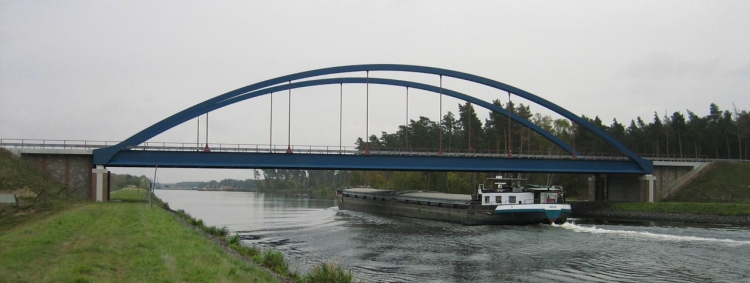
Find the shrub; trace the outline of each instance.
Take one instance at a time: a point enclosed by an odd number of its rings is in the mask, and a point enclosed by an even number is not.
[[[254,247],[247,247],[242,245],[240,241],[240,237],[235,234],[227,239],[227,243],[230,248],[236,251],[240,254],[244,256],[251,257],[254,261],[258,263],[262,263],[262,259],[263,258],[259,257],[260,253],[258,249]]]
[[[257,258],[260,256],[260,252],[257,248],[253,247],[249,247],[243,246],[240,244],[238,244],[239,248],[239,250],[238,250],[242,255],[250,257],[256,262],[260,263],[260,258]]]
[[[239,235],[236,234],[228,238],[228,244],[238,244],[240,243],[240,239]]]
[[[217,234],[216,236],[222,237],[226,237],[229,233],[229,229],[225,226],[217,230]]]
[[[218,228],[214,226],[210,226],[205,228],[204,231],[211,235],[216,236],[217,236],[218,232]]]
[[[288,265],[285,261],[282,253],[278,251],[268,250],[262,256],[262,260],[261,264],[267,267],[273,271],[280,274],[288,274]]]
[[[187,214],[183,209],[179,209],[174,212],[181,218],[186,219],[187,219],[187,215],[185,214]]]
[[[201,229],[202,230],[206,231],[207,229],[207,228],[203,222],[203,221],[204,220],[200,219],[191,218],[190,221],[191,225],[192,225]]]
[[[262,264],[263,259],[261,254],[259,253],[257,254],[255,254],[251,256],[252,260],[255,262],[259,264]]]
[[[219,227],[212,226],[208,227],[204,226],[201,228],[206,232],[214,236],[222,238],[226,237],[228,235],[229,231],[227,227],[217,228]]]
[[[337,283],[349,283],[353,281],[353,277],[350,271],[345,270],[341,267],[337,267],[330,263],[321,263],[321,264],[312,269],[303,279],[302,282],[309,283],[326,283],[330,282]]]
[[[181,209],[180,209],[175,212],[179,215],[178,216],[182,218],[192,225],[194,225],[195,227],[196,222],[195,224],[196,219],[195,219],[188,213]]]

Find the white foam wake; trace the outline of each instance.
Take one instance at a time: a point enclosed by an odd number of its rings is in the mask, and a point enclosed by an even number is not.
[[[642,238],[667,241],[678,241],[709,242],[730,244],[735,246],[742,245],[750,245],[750,241],[746,241],[729,239],[722,239],[705,237],[687,236],[654,233],[643,231],[619,230],[614,230],[599,228],[595,226],[581,226],[574,223],[567,222],[560,225],[552,224],[552,226],[566,229],[581,233],[604,234],[618,235],[627,237]]]

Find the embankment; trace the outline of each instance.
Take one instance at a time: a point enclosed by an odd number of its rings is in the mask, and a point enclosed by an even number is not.
[[[674,222],[695,223],[727,224],[736,225],[750,225],[750,215],[741,212],[735,213],[730,211],[743,210],[747,210],[750,205],[744,204],[722,204],[682,203],[638,203],[634,204],[626,203],[598,202],[572,202],[572,211],[571,218],[589,218],[609,220],[628,220]]]
[[[250,263],[227,254],[223,249],[195,231],[187,229],[168,212],[158,207],[151,208],[144,202],[115,202],[111,203],[79,203],[46,218],[16,226],[0,234],[0,274],[4,274],[3,278],[12,282],[94,282],[98,281],[121,282],[247,282],[256,278],[258,282],[277,282],[275,276]]]

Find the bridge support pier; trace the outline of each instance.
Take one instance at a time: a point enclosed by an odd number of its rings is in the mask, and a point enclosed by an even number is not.
[[[597,174],[589,177],[590,193],[593,198],[593,200],[598,201],[604,201],[608,200],[607,183],[607,174]]]
[[[96,168],[92,169],[92,195],[94,200],[98,202],[105,202],[109,200],[109,172],[104,166],[100,165],[96,165]]]
[[[654,202],[654,183],[657,178],[656,176],[649,174],[647,174],[642,176],[638,179],[641,181],[644,181],[648,184],[644,185],[647,187],[647,199],[650,203]]]
[[[640,202],[646,201],[651,202],[657,201],[655,183],[658,177],[650,174],[645,175],[631,174],[596,174],[588,177],[589,195],[589,200],[600,201],[617,201]]]

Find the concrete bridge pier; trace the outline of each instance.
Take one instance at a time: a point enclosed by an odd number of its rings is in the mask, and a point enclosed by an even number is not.
[[[607,200],[607,174],[596,174],[588,177],[589,195],[589,199],[597,201],[603,201]]]
[[[639,180],[643,182],[641,182],[641,186],[643,187],[645,181],[645,186],[647,189],[647,199],[650,203],[654,202],[655,197],[654,196],[655,192],[654,191],[654,184],[657,177],[651,174],[647,174],[640,177],[639,176]]]
[[[641,202],[646,201],[651,202],[655,202],[655,191],[654,183],[657,177],[650,174],[643,175],[635,174],[597,174],[589,177],[589,199],[597,201],[620,201]]]
[[[92,171],[92,188],[93,192],[92,194],[94,200],[98,202],[104,202],[109,200],[109,170],[105,169],[105,167],[101,165],[97,165]]]

